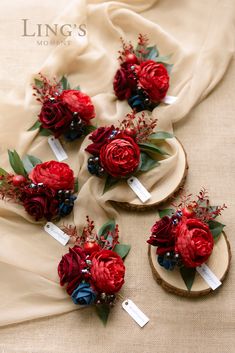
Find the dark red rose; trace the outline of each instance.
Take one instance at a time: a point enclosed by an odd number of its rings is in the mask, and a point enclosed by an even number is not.
[[[113,86],[116,97],[121,100],[127,99],[131,96],[131,92],[136,88],[137,84],[133,71],[131,68],[134,65],[126,62],[122,64],[121,65],[120,69],[118,69],[114,77]]]
[[[89,138],[89,139],[93,141],[93,143],[87,146],[86,151],[93,155],[98,156],[103,145],[107,144],[110,136],[113,130],[115,130],[115,128],[113,125],[110,127],[101,127],[97,129],[93,132]]]
[[[37,221],[44,218],[49,221],[58,215],[59,207],[59,203],[55,196],[56,196],[56,192],[44,186],[38,187],[33,188],[29,186],[25,186],[22,190],[21,198],[20,198],[27,213],[31,216]]]
[[[121,288],[124,283],[125,267],[123,261],[119,255],[113,251],[109,250],[102,250],[94,254],[92,258],[91,277],[91,281],[94,286],[98,292],[103,292],[107,294],[112,294],[118,292]]]
[[[151,230],[152,233],[148,241],[147,241],[150,245],[157,246],[157,253],[158,255],[162,255],[166,253],[167,252],[174,250],[175,240],[175,234],[174,230],[175,230],[171,220],[172,219],[167,216],[165,216],[154,224]]]
[[[102,147],[100,153],[100,158],[101,164],[107,173],[114,177],[120,178],[121,177],[125,177],[133,173],[137,168],[139,164],[140,160],[140,150],[138,146],[135,141],[131,137],[126,135],[123,133],[118,133],[114,139],[110,140],[110,142]]]
[[[60,285],[63,286],[67,283],[67,291],[70,296],[72,293],[82,280],[83,279],[83,275],[82,270],[86,268],[87,267],[86,262],[86,255],[82,248],[78,246],[74,246],[73,248],[69,248],[69,253],[65,254],[62,258],[58,266],[58,274],[60,278]]]
[[[89,121],[95,117],[95,111],[90,97],[86,94],[80,91],[76,90],[64,90],[61,95],[60,98],[61,99],[63,103],[65,103],[72,112],[77,112],[82,120],[87,123],[89,123]]]
[[[169,76],[167,71],[163,64],[156,62],[152,60],[148,60],[143,62],[142,62],[137,70],[138,80],[139,78],[139,84],[148,94],[150,99],[154,102],[158,102],[162,100],[166,95],[167,91],[169,87]]]
[[[180,254],[184,264],[187,267],[196,267],[207,261],[212,252],[214,243],[213,237],[208,226],[200,220],[191,218],[182,218],[181,222],[180,222],[176,228],[176,237],[175,252]]]
[[[69,126],[73,118],[72,112],[68,109],[68,108],[63,102],[59,101],[51,102],[53,101],[48,100],[43,103],[40,114],[39,115],[39,120],[42,124],[43,128],[51,130],[54,135],[56,138],[60,136]]]
[[[29,177],[35,184],[42,183],[48,187],[55,190],[74,190],[74,174],[70,167],[65,163],[54,161],[50,161],[48,162],[42,163],[35,166],[30,173]]]

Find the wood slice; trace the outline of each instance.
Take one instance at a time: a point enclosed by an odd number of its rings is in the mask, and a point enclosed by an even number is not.
[[[155,189],[151,193],[151,199],[144,204],[137,198],[132,203],[111,201],[113,205],[117,205],[124,209],[135,211],[144,211],[153,209],[157,208],[160,204],[164,204],[167,200],[168,201],[173,197],[175,197],[178,192],[184,185],[186,179],[189,166],[188,165],[186,152],[180,141],[176,137],[175,139],[178,144],[178,159],[176,168],[163,179],[158,182]],[[161,194],[158,193],[161,192]]]
[[[149,245],[148,253],[149,257],[150,265],[152,269],[153,275],[158,284],[162,286],[166,290],[171,293],[175,294],[179,296],[190,297],[198,297],[206,295],[213,291],[204,280],[196,271],[195,279],[193,285],[189,292],[182,278],[178,268],[176,268],[172,271],[167,270],[160,266],[157,261],[156,249],[157,248]],[[223,282],[229,270],[231,259],[231,251],[229,242],[225,233],[222,232],[221,236],[215,243],[213,251],[209,259],[206,264],[208,265],[211,270],[218,278],[222,282]]]

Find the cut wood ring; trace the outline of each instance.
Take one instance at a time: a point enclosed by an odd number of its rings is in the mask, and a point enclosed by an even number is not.
[[[174,139],[178,142],[179,150],[179,156],[182,167],[178,166],[179,170],[173,172],[171,176],[170,175],[171,180],[168,180],[169,176],[163,182],[168,184],[168,193],[163,194],[160,199],[156,202],[153,196],[147,203],[143,204],[138,200],[134,203],[123,202],[111,201],[112,204],[119,206],[124,209],[134,211],[144,211],[153,209],[157,208],[160,204],[164,204],[165,202],[170,201],[171,198],[175,197],[180,190],[183,186],[186,180],[188,169],[189,168],[187,160],[187,155],[185,150],[183,146],[179,140],[176,138]],[[174,177],[176,173],[178,177]]]
[[[160,266],[157,261],[156,251],[156,247],[149,245],[148,253],[150,264],[152,270],[153,276],[158,284],[167,291],[176,295],[186,297],[198,297],[206,295],[213,291],[200,275],[196,272],[195,279],[192,287],[190,291],[187,288],[181,276],[178,268],[176,268],[172,271],[167,270]],[[206,264],[208,265],[211,270],[217,277],[222,283],[227,275],[230,267],[231,257],[231,250],[230,245],[225,232],[222,232],[221,236],[215,243],[213,251],[211,255]]]

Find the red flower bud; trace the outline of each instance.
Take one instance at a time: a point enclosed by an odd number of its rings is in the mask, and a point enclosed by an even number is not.
[[[21,185],[25,183],[26,182],[26,178],[24,176],[20,175],[16,175],[12,178],[12,182],[15,187],[16,185],[16,187]]]
[[[88,241],[84,243],[83,248],[84,252],[88,255],[90,255],[95,252],[97,252],[101,250],[100,246],[94,241]]]
[[[128,54],[127,54],[125,58],[125,61],[130,64],[137,64],[138,62],[138,60],[135,54],[130,54],[132,53]]]

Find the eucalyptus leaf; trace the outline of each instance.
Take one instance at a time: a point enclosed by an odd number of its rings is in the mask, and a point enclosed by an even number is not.
[[[148,47],[147,50],[148,51],[146,55],[144,55],[145,59],[150,60],[156,60],[159,54],[158,50],[156,45],[150,47]]]
[[[169,209],[159,210],[158,209],[159,217],[162,218],[165,216],[169,216],[170,218],[173,214],[174,215],[175,212],[174,209],[168,208]]]
[[[104,304],[100,304],[95,306],[96,308],[96,312],[98,316],[105,326],[107,323],[108,318],[110,311],[110,307],[108,305]]]
[[[141,157],[140,161],[140,165],[139,166],[138,171],[142,171],[145,172],[152,169],[160,164],[159,162],[151,158],[147,153],[143,152],[142,151],[140,157]]]
[[[0,176],[4,176],[8,175],[8,172],[6,171],[2,168],[0,168]]]
[[[168,62],[172,56],[174,54],[170,54],[166,56],[158,56],[157,58],[157,62],[162,63],[168,63]]]
[[[123,259],[127,256],[131,248],[131,246],[127,244],[118,244],[114,247],[113,251],[115,252]]]
[[[212,220],[211,219],[208,223],[208,225],[212,234],[214,240],[217,240],[221,234],[225,225],[219,222]]]
[[[180,268],[180,271],[182,278],[183,279],[188,290],[189,292],[191,289],[195,278],[196,270],[195,268],[188,268],[184,266]]]
[[[41,127],[41,123],[38,119],[27,131],[33,131],[40,128]]]
[[[69,90],[70,89],[70,85],[66,77],[64,76],[63,76],[60,81],[61,85],[62,85],[62,89],[65,90]]]
[[[28,174],[29,174],[34,167],[38,164],[42,163],[43,162],[39,159],[35,157],[30,155],[27,155],[23,157],[22,162],[23,162],[24,168]]]
[[[24,167],[23,163],[18,154],[15,150],[13,151],[8,150],[9,161],[12,168],[16,174],[25,176],[26,177],[27,177],[27,173]]]
[[[113,186],[118,183],[119,179],[114,178],[108,175],[106,179],[104,187],[103,194]]]
[[[42,88],[44,84],[43,81],[42,81],[38,79],[34,79],[34,83],[37,88]]]
[[[48,136],[52,135],[52,132],[48,129],[40,128],[39,135],[42,136]]]
[[[149,136],[149,139],[152,140],[164,140],[169,138],[173,138],[175,136],[172,134],[167,132],[161,131],[154,133]]]
[[[72,89],[76,90],[80,91],[80,86],[76,86],[76,87]]]
[[[146,142],[144,143],[140,143],[138,144],[140,148],[141,151],[144,151],[157,153],[163,155],[169,155],[169,153],[168,153],[161,148],[153,144],[148,142],[148,143]]]
[[[167,70],[167,71],[170,76],[173,66],[173,64],[163,63],[163,64]]]
[[[102,235],[106,240],[106,236],[107,237],[109,233],[114,231],[116,226],[116,222],[114,220],[110,220],[108,221],[104,224],[103,225],[99,230],[98,233],[98,237],[99,239]]]

